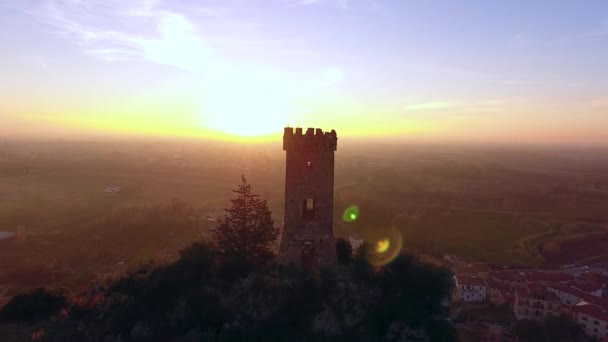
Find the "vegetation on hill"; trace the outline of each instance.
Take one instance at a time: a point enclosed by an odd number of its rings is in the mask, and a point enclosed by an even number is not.
[[[523,320],[517,321],[513,327],[513,331],[520,342],[559,342],[582,341],[588,341],[589,339],[584,334],[580,325],[569,317],[565,316],[559,317],[551,317],[542,322],[531,320]]]
[[[47,341],[80,340],[88,338],[161,341],[167,340],[272,341],[338,340],[398,340],[408,336],[427,336],[433,341],[449,341],[455,337],[453,329],[445,319],[446,314],[441,302],[450,294],[451,279],[449,271],[424,264],[414,256],[403,254],[387,265],[380,267],[371,266],[369,260],[375,252],[364,244],[353,258],[341,257],[341,265],[333,269],[320,269],[316,272],[305,272],[289,266],[282,266],[257,258],[245,258],[239,253],[230,255],[229,250],[218,248],[219,243],[196,242],[181,251],[176,261],[164,264],[148,263],[136,268],[119,278],[79,295],[71,296],[64,312],[34,325],[24,325],[24,331],[43,329]],[[34,294],[25,294],[12,300],[1,313],[5,317],[7,308],[19,312]],[[342,253],[351,248],[346,241],[340,241]],[[271,221],[263,220],[268,230],[274,229]],[[270,242],[277,237],[270,233],[263,241]],[[238,222],[230,219],[219,222],[218,229],[227,222]],[[228,210],[228,217],[244,214]],[[249,255],[259,255],[246,245]],[[241,239],[250,244],[260,241]],[[260,210],[264,218],[267,210]]]
[[[224,256],[232,259],[236,262],[252,265],[257,265],[269,262],[273,257],[273,248],[279,232],[278,228],[274,228],[274,222],[266,200],[261,199],[259,195],[253,193],[252,186],[248,184],[246,178],[242,175],[242,181],[237,190],[232,190],[238,195],[232,202],[231,208],[227,209],[224,218],[218,220],[218,225],[213,231],[213,238]]]
[[[178,250],[197,239],[210,239],[217,209],[230,206],[231,189],[243,170],[247,170],[256,189],[267,200],[276,224],[283,215],[284,182],[285,155],[278,141],[267,144],[226,144],[202,142],[67,142],[63,141],[21,142],[13,141],[0,147],[0,194],[0,230],[19,234],[19,238],[0,241],[0,283],[12,293],[21,289],[55,285],[71,288],[84,285],[93,277],[136,265],[151,258],[175,260]],[[349,144],[343,140],[335,165],[335,235],[373,240],[393,229],[402,233],[404,249],[423,254],[456,254],[469,261],[533,265],[549,264],[553,266],[588,262],[599,256],[604,256],[608,245],[608,153],[594,150],[551,148],[498,148],[494,146]],[[194,210],[192,215],[175,212],[172,217],[167,213],[175,203],[174,197]],[[345,210],[355,205],[361,210],[355,222],[341,222]],[[104,193],[106,187],[121,187],[120,194]]]
[[[42,288],[37,288],[32,290],[21,293],[12,298],[10,302],[0,310],[0,321],[9,322],[34,322],[48,318],[58,313],[67,303],[66,295],[65,291],[53,291]]]
[[[444,319],[445,315],[441,302],[448,294],[451,286],[449,272],[422,263],[414,256],[404,254],[388,265],[377,270],[367,263],[363,253],[359,253],[353,262],[333,270],[322,269],[316,274],[305,273],[292,268],[273,267],[252,271],[235,268],[233,263],[224,260],[214,246],[199,241],[182,251],[179,260],[167,265],[148,264],[111,283],[102,291],[103,299],[87,294],[72,299],[68,318],[56,317],[45,325],[48,340],[58,340],[77,332],[81,338],[94,337],[120,337],[124,340],[165,340],[194,335],[197,339],[286,341],[328,338],[347,340],[376,340],[390,336],[401,336],[417,329],[426,333],[431,340],[448,341],[454,336],[452,328]],[[23,300],[13,300],[6,308],[14,308],[24,304]]]

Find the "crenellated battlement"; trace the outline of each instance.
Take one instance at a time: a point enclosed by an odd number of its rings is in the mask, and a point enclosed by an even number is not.
[[[292,147],[315,146],[321,147],[321,146],[329,148],[332,151],[336,151],[337,147],[337,135],[335,130],[331,130],[331,132],[325,132],[319,128],[308,128],[304,134],[302,127],[293,128],[291,127],[284,127],[283,148],[285,150]]]

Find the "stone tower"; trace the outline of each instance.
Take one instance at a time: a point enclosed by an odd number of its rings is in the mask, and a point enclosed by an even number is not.
[[[334,158],[337,145],[337,136],[334,130],[325,133],[320,129],[307,128],[306,134],[302,134],[302,128],[284,128],[283,147],[286,153],[285,207],[284,226],[279,255],[282,264],[293,264],[306,268],[314,268],[318,266],[331,266],[337,263],[336,249],[333,231]]]

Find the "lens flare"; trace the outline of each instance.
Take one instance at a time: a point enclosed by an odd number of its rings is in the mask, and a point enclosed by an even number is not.
[[[342,218],[344,222],[349,222],[349,223],[353,222],[357,220],[359,216],[359,210],[358,206],[354,205],[353,205],[351,206],[350,206],[344,210]]]
[[[390,240],[388,239],[381,239],[376,242],[376,249],[375,249],[377,253],[384,253],[388,251],[390,247]]]
[[[392,229],[387,232],[385,236],[377,240],[373,245],[373,252],[370,258],[370,263],[375,266],[383,266],[388,264],[394,260],[402,251],[403,241],[402,236],[400,231],[396,229]]]

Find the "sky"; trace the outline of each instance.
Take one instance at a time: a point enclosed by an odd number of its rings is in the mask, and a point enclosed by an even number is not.
[[[272,0],[223,0],[197,1],[175,0],[0,0],[0,137],[153,136],[247,140],[279,138],[284,125],[335,129],[340,137],[377,139],[568,144],[608,144],[608,1],[542,1]]]

